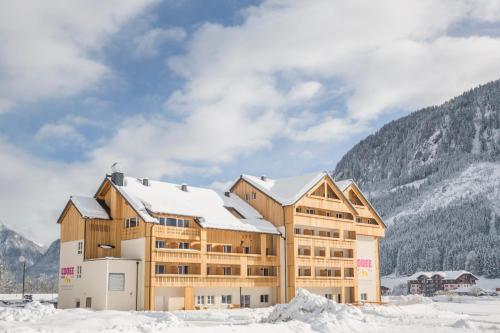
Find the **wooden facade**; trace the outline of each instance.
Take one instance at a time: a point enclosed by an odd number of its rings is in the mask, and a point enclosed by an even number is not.
[[[206,228],[201,227],[196,216],[183,216],[168,214],[151,214],[156,218],[174,218],[188,221],[182,227],[162,225],[145,221],[140,214],[108,177],[103,181],[94,198],[103,202],[110,216],[109,220],[84,218],[70,200],[59,220],[61,227],[61,242],[84,240],[84,260],[108,257],[121,257],[130,252],[123,245],[140,247],[135,258],[142,261],[142,305],[145,310],[155,310],[155,296],[160,288],[183,288],[184,309],[194,309],[195,288],[234,288],[271,287],[275,292],[277,303],[282,299],[289,301],[294,297],[298,288],[338,288],[341,302],[358,302],[356,263],[357,253],[356,238],[359,234],[375,238],[376,275],[379,280],[378,239],[384,236],[385,226],[378,215],[354,184],[341,191],[329,176],[325,176],[294,203],[284,205],[243,179],[238,180],[230,191],[244,200],[281,231],[281,235],[275,234]],[[132,227],[126,223],[130,219],[136,219]],[[380,280],[377,284],[378,297],[380,301]],[[284,289],[280,284],[285,280]]]
[[[292,204],[283,205],[241,177],[233,186],[231,190],[260,212],[277,227],[284,227],[286,250],[286,300],[289,301],[295,296],[297,288],[340,287],[340,301],[345,303],[347,293],[352,304],[361,301],[357,298],[356,253],[356,235],[370,236],[374,238],[377,301],[381,302],[378,243],[379,238],[385,235],[385,226],[380,217],[359,190],[353,183],[342,192],[329,176],[325,176],[312,187],[299,199]],[[347,250],[351,255],[347,258],[335,258],[335,252],[340,253],[340,250]],[[309,255],[299,255],[299,249],[304,250]],[[302,271],[310,272],[310,276],[301,276]],[[325,271],[333,276],[323,277]],[[334,271],[341,273],[335,277]],[[319,253],[313,252],[319,248]]]

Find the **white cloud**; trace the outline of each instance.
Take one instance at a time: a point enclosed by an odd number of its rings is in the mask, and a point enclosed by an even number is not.
[[[365,130],[373,120],[395,109],[412,109],[441,102],[479,83],[496,79],[500,70],[500,39],[494,36],[448,36],[447,31],[465,21],[499,21],[500,15],[495,1],[389,1],[296,1],[271,0],[243,11],[243,24],[231,26],[207,23],[199,26],[186,42],[186,52],[168,60],[168,64],[184,81],[182,88],[169,96],[166,103],[168,114],[161,111],[151,116],[137,116],[124,119],[111,139],[86,154],[86,162],[74,164],[48,162],[25,154],[1,140],[0,159],[9,172],[0,175],[0,183],[9,185],[0,187],[0,208],[8,213],[7,219],[10,224],[51,225],[69,193],[91,194],[99,179],[113,162],[120,161],[128,174],[157,178],[164,176],[183,176],[190,173],[209,175],[220,172],[220,166],[257,151],[268,149],[280,138],[302,143],[335,144],[359,130]],[[0,15],[0,36],[6,41],[0,52],[0,105],[68,93],[76,93],[92,85],[109,71],[96,56],[110,34],[117,30],[122,22],[144,6],[96,2],[103,10],[89,10],[85,5],[62,2],[58,8],[41,9],[36,3],[28,8],[4,11]],[[339,91],[347,106],[345,113],[312,103],[330,91]],[[27,28],[17,27],[9,37],[5,27],[13,25],[10,16],[17,22],[30,22]],[[157,37],[152,36],[144,45],[144,50],[157,51]],[[69,130],[62,127],[44,131],[55,133]],[[176,121],[168,117],[176,111]]]
[[[153,57],[158,55],[159,49],[162,44],[168,42],[179,42],[183,40],[187,37],[187,33],[184,29],[177,27],[164,29],[154,28],[149,30],[138,36],[134,40],[135,48],[135,52],[136,56],[143,58]]]
[[[302,82],[293,86],[289,92],[287,98],[293,101],[305,101],[310,99],[319,94],[319,93],[322,88],[322,83],[315,81],[308,81],[306,82]]]
[[[33,101],[44,98],[72,95],[94,86],[103,78],[111,74],[110,69],[100,60],[99,53],[112,34],[116,33],[124,22],[144,9],[153,0],[120,0],[106,1],[90,0],[69,1],[58,0],[49,2],[45,1],[24,1],[2,1],[0,13],[0,39],[2,43],[0,50],[0,111],[11,110],[16,103]]]

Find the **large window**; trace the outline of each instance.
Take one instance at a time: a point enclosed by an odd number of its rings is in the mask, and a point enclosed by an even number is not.
[[[189,220],[185,219],[180,219],[168,217],[159,217],[158,220],[159,220],[159,224],[164,226],[179,227],[189,227]]]
[[[263,303],[269,303],[269,295],[265,294],[266,295],[260,295],[260,302]]]
[[[205,304],[204,296],[197,296],[196,302],[198,305],[202,305]]]
[[[222,295],[221,302],[223,304],[231,304],[232,302],[232,296],[230,295]]]
[[[109,273],[108,278],[108,290],[111,291],[124,291],[125,281],[125,274],[123,273]]]
[[[138,221],[136,217],[131,217],[133,218],[128,218],[125,220],[124,227],[126,228],[130,228],[137,227],[138,225]]]
[[[184,265],[180,266],[178,266],[178,274],[184,275],[188,274],[188,266]]]
[[[155,267],[155,273],[158,274],[166,274],[166,269],[165,265],[161,265],[157,264]]]
[[[166,244],[165,240],[156,240],[156,248],[162,248],[160,249],[166,248]]]
[[[207,297],[207,304],[211,305],[215,304],[215,297],[212,295],[208,296]]]

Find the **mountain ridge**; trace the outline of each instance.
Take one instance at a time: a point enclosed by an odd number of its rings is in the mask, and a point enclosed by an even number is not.
[[[381,242],[382,274],[411,274],[418,270],[470,269],[475,273],[492,277],[500,277],[500,81],[496,80],[472,89],[438,106],[427,107],[386,124],[378,131],[358,143],[340,160],[333,172],[335,178],[354,178],[388,224],[387,235]],[[456,234],[455,230],[467,231],[467,235]],[[472,209],[473,214],[469,214],[464,208]]]

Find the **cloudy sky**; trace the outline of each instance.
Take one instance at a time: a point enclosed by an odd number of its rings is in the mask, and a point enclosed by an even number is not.
[[[495,0],[433,0],[267,1],[205,0],[201,1],[109,0],[0,1],[0,221],[29,237],[45,245],[58,237],[57,218],[70,194],[92,195],[112,163],[118,161],[127,174],[219,188],[242,173],[281,177],[319,170],[330,170],[350,147],[388,122],[421,107],[441,103],[467,89],[500,77],[500,2]]]

